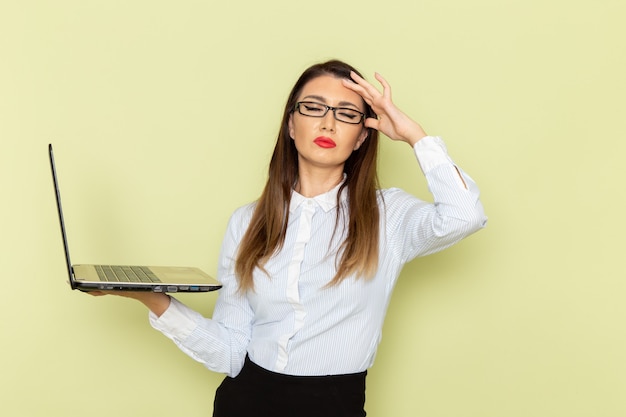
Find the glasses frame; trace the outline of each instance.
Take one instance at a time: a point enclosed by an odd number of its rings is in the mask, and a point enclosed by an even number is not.
[[[295,104],[294,110],[297,110],[299,114],[308,117],[321,118],[325,117],[329,110],[332,110],[333,116],[336,120],[343,123],[356,125],[361,123],[365,120],[366,114],[360,111],[350,107],[335,107],[326,105],[326,104],[314,101],[300,101]],[[304,114],[299,107],[303,104],[313,104],[317,105],[322,106],[326,109],[323,114],[315,116],[308,114]],[[336,110],[349,110],[360,114],[360,118],[355,122],[349,122],[344,120],[340,120],[337,116]]]

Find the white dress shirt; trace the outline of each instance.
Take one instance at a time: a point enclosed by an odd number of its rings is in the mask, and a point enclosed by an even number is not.
[[[182,350],[211,370],[233,376],[240,372],[247,353],[254,363],[268,370],[289,375],[334,375],[361,372],[372,366],[381,335],[383,322],[394,286],[404,264],[414,258],[442,250],[483,227],[486,221],[475,182],[452,162],[441,139],[437,137],[425,137],[413,147],[435,202],[427,203],[396,188],[379,190],[378,200],[380,209],[379,265],[375,276],[369,280],[349,277],[336,286],[324,287],[336,275],[336,251],[345,235],[345,216],[340,216],[337,223],[337,194],[339,186],[324,194],[309,199],[294,191],[291,198],[288,229],[283,249],[269,260],[265,267],[270,277],[257,269],[254,274],[254,290],[242,295],[237,294],[238,283],[234,273],[235,254],[249,223],[255,203],[237,209],[230,219],[220,254],[217,278],[222,282],[212,319],[206,318],[173,298],[169,308],[159,318],[150,312],[151,325],[174,341]],[[343,191],[340,204],[345,204],[347,196]]]

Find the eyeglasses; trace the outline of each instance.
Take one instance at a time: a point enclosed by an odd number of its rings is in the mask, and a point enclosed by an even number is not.
[[[321,118],[325,116],[329,110],[332,110],[334,118],[339,121],[350,124],[359,124],[365,118],[365,114],[355,109],[343,107],[333,107],[321,103],[309,101],[304,101],[296,103],[295,108],[301,114],[305,116]]]

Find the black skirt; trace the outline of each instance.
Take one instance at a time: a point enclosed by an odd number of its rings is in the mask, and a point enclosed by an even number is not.
[[[365,397],[365,381],[367,372],[343,375],[319,376],[292,376],[271,372],[255,364],[246,357],[243,369],[235,378],[226,377],[217,390],[214,402],[213,417],[363,417],[367,415],[364,409]]]

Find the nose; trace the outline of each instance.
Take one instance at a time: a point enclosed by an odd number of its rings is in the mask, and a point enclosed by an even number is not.
[[[335,130],[336,120],[332,109],[329,109],[327,113],[323,117],[321,120],[321,124],[320,126],[322,130],[336,131]]]

